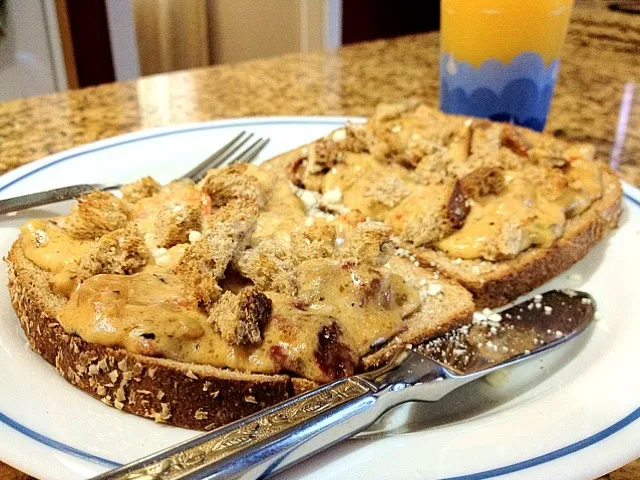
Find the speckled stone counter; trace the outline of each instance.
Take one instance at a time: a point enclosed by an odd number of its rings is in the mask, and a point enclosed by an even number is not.
[[[0,104],[0,173],[55,152],[91,141],[141,129],[173,124],[237,116],[298,114],[369,115],[377,103],[416,97],[433,106],[438,105],[438,34],[426,34],[345,47],[335,52],[296,55],[149,77],[138,80]],[[640,17],[594,9],[576,8],[564,49],[560,75],[547,127],[550,133],[570,140],[593,142],[604,160],[613,158],[623,178],[640,186]],[[640,460],[602,478],[620,480],[640,478]],[[26,478],[0,462],[0,478]]]
[[[434,106],[438,104],[438,34],[428,34],[349,46],[328,54],[292,55],[240,64],[152,76],[136,81],[110,84],[92,88],[0,104],[0,172],[73,146],[131,131],[170,124],[249,115],[312,114],[368,115],[379,101],[393,101],[415,96]],[[627,128],[626,163],[623,167],[625,177],[640,185],[640,176],[633,159],[640,159],[640,16],[577,8],[569,32],[547,130],[569,139],[594,142],[603,157],[609,157],[615,136],[625,84],[636,81],[635,102]]]

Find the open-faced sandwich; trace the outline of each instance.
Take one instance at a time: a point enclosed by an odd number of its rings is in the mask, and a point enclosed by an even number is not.
[[[149,177],[122,187],[122,198],[100,191],[81,197],[68,216],[27,222],[7,256],[12,303],[32,347],[74,385],[117,409],[188,428],[210,429],[249,414],[303,390],[384,363],[398,348],[421,343],[468,321],[476,307],[496,307],[545,282],[582,257],[618,221],[621,191],[614,174],[585,146],[571,146],[547,136],[503,124],[446,115],[415,104],[382,107],[365,125],[351,124],[319,140],[257,166],[241,164],[210,171],[201,184],[179,181],[162,186]]]

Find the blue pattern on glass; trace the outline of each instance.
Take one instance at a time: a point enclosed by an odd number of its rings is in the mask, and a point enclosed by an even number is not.
[[[559,67],[559,60],[555,60],[547,67],[540,56],[534,52],[524,52],[516,57],[507,65],[497,60],[486,60],[477,69],[466,62],[459,62],[450,54],[442,54],[440,62],[441,80],[440,105],[443,112],[469,115],[513,123],[541,131],[545,124]]]

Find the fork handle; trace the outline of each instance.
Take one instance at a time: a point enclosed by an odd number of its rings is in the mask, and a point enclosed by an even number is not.
[[[357,377],[350,377],[341,379],[317,389],[295,397],[253,415],[171,448],[95,477],[94,480],[181,479],[263,478],[279,470],[295,463],[357,433],[373,423],[382,412],[378,406],[375,389],[369,382]]]
[[[34,207],[73,199],[83,194],[96,190],[106,190],[119,188],[119,185],[91,184],[81,184],[79,185],[74,185],[11,198],[0,200],[0,214],[5,214],[22,210]]]

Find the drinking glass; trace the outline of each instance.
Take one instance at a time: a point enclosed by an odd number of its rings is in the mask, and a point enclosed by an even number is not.
[[[446,112],[483,117],[525,126],[540,131],[544,128],[559,68],[559,59],[574,1],[570,0],[441,0],[441,55],[440,64],[441,84],[440,101],[441,109]]]

